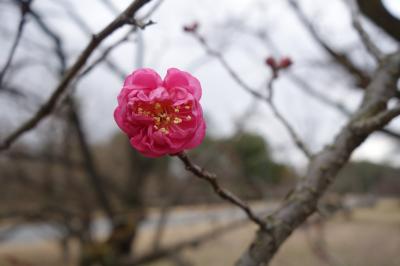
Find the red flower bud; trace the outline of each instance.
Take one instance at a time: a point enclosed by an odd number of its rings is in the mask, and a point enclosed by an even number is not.
[[[196,22],[191,23],[193,24],[185,25],[183,28],[184,31],[187,32],[196,32],[199,26],[199,24],[200,23]]]
[[[293,64],[293,61],[288,57],[284,57],[280,60],[279,67],[280,68],[285,69],[289,67]]]
[[[274,69],[278,68],[277,67],[277,63],[276,60],[272,57],[271,56],[269,57],[265,60],[265,64],[269,66]]]

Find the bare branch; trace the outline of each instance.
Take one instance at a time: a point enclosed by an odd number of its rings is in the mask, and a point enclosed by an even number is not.
[[[34,128],[43,119],[52,113],[59,99],[64,93],[67,90],[68,86],[85,64],[88,59],[95,49],[99,46],[101,42],[122,26],[126,24],[126,18],[134,16],[137,11],[151,0],[135,0],[127,7],[123,13],[122,13],[101,31],[97,34],[93,35],[92,39],[69,70],[65,74],[63,78],[50,97],[32,117],[4,139],[0,146],[0,151],[5,150],[16,140],[23,134]]]
[[[382,123],[389,123],[391,120],[400,115],[400,105],[399,105],[395,107],[394,108],[383,111],[376,115],[367,119],[358,122],[353,125],[353,129],[356,130],[364,130],[366,129],[371,130],[375,130],[379,128]]]
[[[7,71],[10,66],[21,38],[26,22],[26,16],[30,9],[30,7],[32,0],[27,0],[25,1],[14,1],[17,2],[20,6],[20,17],[21,15],[19,22],[16,35],[9,53],[5,64],[2,69],[0,73],[0,90],[4,89],[2,85],[4,77]]]
[[[365,30],[361,23],[360,18],[360,13],[358,5],[356,1],[357,0],[347,0],[351,11],[352,21],[354,27],[358,33],[362,41],[362,42],[370,54],[374,57],[377,62],[381,61],[383,57],[383,53],[380,50],[375,44],[372,40],[369,35]]]
[[[371,83],[367,88],[361,105],[351,119],[342,129],[331,145],[327,146],[320,152],[313,157],[308,166],[306,177],[301,179],[294,190],[279,209],[273,214],[265,218],[265,220],[272,232],[272,236],[259,231],[246,252],[244,253],[236,264],[238,266],[256,266],[268,264],[278,249],[294,230],[304,222],[312,213],[316,211],[318,201],[335,179],[340,169],[346,164],[354,150],[375,130],[384,127],[400,110],[396,108],[386,111],[387,102],[395,96],[396,86],[397,82],[400,77],[400,52],[387,56],[377,70]],[[363,121],[373,121],[373,125],[360,123]]]
[[[399,42],[400,42],[400,20],[389,12],[385,7],[382,0],[367,0],[369,1],[361,0],[356,0],[363,14],[367,17],[379,27],[384,30],[387,34]]]
[[[312,155],[306,146],[297,135],[294,130],[290,124],[280,113],[274,104],[272,100],[272,96],[273,92],[272,85],[277,77],[278,77],[276,72],[275,74],[273,69],[273,74],[270,79],[268,83],[269,94],[267,98],[255,89],[245,83],[240,77],[233,69],[224,58],[221,53],[212,49],[208,44],[205,38],[199,34],[196,30],[186,30],[189,32],[198,40],[209,55],[215,57],[221,63],[224,68],[238,85],[257,99],[265,101],[271,109],[276,117],[283,125],[288,131],[293,140],[296,145],[304,154],[309,159]]]
[[[119,40],[105,49],[99,57],[90,65],[83,70],[77,77],[77,81],[89,73],[101,63],[104,61],[106,61],[109,54],[116,48],[120,45],[128,41],[130,36],[133,31],[134,30],[130,31],[124,36]]]
[[[274,81],[277,79],[278,75],[273,74],[270,79],[267,85],[267,86],[269,93],[267,100],[268,103],[272,111],[277,119],[279,120],[289,133],[292,139],[298,148],[302,151],[305,156],[309,159],[312,157],[312,154],[297,134],[291,125],[279,111],[273,101],[273,91],[274,93],[273,87]]]
[[[181,152],[176,155],[184,164],[187,170],[193,173],[197,177],[206,181],[210,184],[215,192],[223,199],[235,205],[244,211],[250,220],[251,220],[259,226],[262,231],[269,231],[265,223],[256,215],[248,205],[235,195],[231,192],[221,187],[217,180],[216,175],[205,170],[200,167],[192,162],[185,152]]]
[[[84,166],[88,175],[89,180],[95,191],[95,193],[101,206],[104,210],[108,218],[113,222],[114,212],[109,198],[104,186],[103,180],[96,168],[94,163],[94,159],[91,153],[79,116],[76,110],[75,104],[69,95],[67,102],[70,108],[69,113],[69,118],[76,132],[78,138],[79,144],[84,161]]]
[[[342,114],[347,117],[351,117],[352,111],[348,109],[345,105],[341,103],[331,99],[325,95],[312,88],[307,82],[300,77],[294,74],[290,73],[289,73],[288,77],[304,92],[311,96],[317,100],[338,111]],[[400,140],[400,133],[394,131],[394,130],[386,128],[382,128],[384,129],[378,129],[378,131],[383,133],[388,136],[397,140]]]
[[[319,34],[312,23],[308,19],[299,6],[296,0],[288,0],[288,1],[294,12],[316,42],[323,48],[325,52],[329,55],[345,70],[354,76],[357,80],[357,86],[364,88],[369,84],[370,78],[369,74],[364,71],[354,64],[352,60],[345,54],[337,51],[328,44]]]
[[[228,63],[221,53],[211,48],[206,41],[205,38],[195,31],[194,30],[193,35],[199,42],[203,47],[207,53],[213,57],[215,57],[228,72],[229,74],[236,83],[246,91],[255,97],[259,98],[260,99],[266,99],[266,97],[250,86],[244,82]]]
[[[158,250],[147,253],[144,254],[135,259],[129,259],[122,265],[130,265],[135,266],[144,265],[167,257],[172,254],[177,253],[185,249],[190,248],[195,248],[222,235],[237,229],[247,224],[249,220],[245,219],[232,222],[226,225],[220,226],[192,239],[186,240],[170,246],[168,247],[160,247]]]

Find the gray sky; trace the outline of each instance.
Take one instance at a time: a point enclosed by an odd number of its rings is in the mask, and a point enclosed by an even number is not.
[[[284,1],[204,0],[200,1],[176,0],[165,0],[158,11],[150,18],[158,23],[148,28],[142,33],[145,50],[143,66],[154,68],[163,77],[168,67],[175,67],[192,72],[201,82],[203,89],[203,97],[201,102],[210,121],[209,132],[218,135],[230,135],[234,127],[234,122],[250,105],[254,106],[255,114],[244,119],[248,128],[264,135],[275,151],[275,156],[282,161],[290,161],[300,165],[304,159],[294,147],[284,128],[275,120],[266,106],[262,104],[254,105],[251,97],[238,86],[216,60],[207,58],[203,49],[193,38],[182,32],[182,26],[193,21],[200,21],[200,31],[208,38],[212,46],[223,51],[225,57],[245,81],[256,88],[261,88],[270,74],[263,63],[264,58],[272,53],[262,42],[240,31],[237,27],[228,27],[235,21],[242,21],[246,27],[258,30],[262,29],[267,31],[274,44],[278,46],[282,54],[292,57],[295,62],[292,71],[301,75],[311,82],[314,88],[344,103],[351,109],[357,107],[361,94],[355,90],[350,90],[352,81],[344,79],[340,72],[330,70],[323,66],[316,66],[316,62],[324,62],[326,56],[309,37]],[[283,72],[282,76],[276,84],[276,101],[279,108],[313,150],[317,150],[330,141],[345,121],[343,116],[307,96],[286,79]],[[112,116],[116,103],[116,97],[121,87],[121,82],[104,67],[100,67],[85,78],[80,84],[77,92],[81,99],[86,128],[93,142],[105,140],[118,130]],[[346,49],[357,46],[358,37],[351,27],[349,14],[342,0],[302,0],[302,7],[317,25],[323,36],[336,47]],[[59,19],[66,16],[59,4],[50,0],[34,1],[35,8],[45,14],[53,27],[64,37],[68,54],[74,59],[87,43],[88,37],[66,19]],[[72,5],[91,27],[94,32],[98,32],[115,16],[96,0],[71,0]],[[392,143],[377,133],[355,152],[354,158],[387,161],[389,157],[393,164],[400,165],[398,158],[391,154],[394,147]],[[41,95],[48,95],[56,83],[55,79],[47,74],[45,69],[35,68],[35,71],[24,71],[22,84],[30,84],[29,89],[41,88]],[[110,55],[128,73],[135,69],[137,43],[133,41],[123,45]],[[1,113],[1,120],[15,127],[21,120],[30,116],[28,112],[10,112]],[[372,65],[372,61],[362,49],[353,49],[352,54],[359,64]],[[384,49],[390,52],[395,47],[390,41],[381,38],[382,34],[377,32],[371,25],[367,25]],[[25,38],[29,38],[42,45],[49,45],[33,27],[27,27]],[[15,13],[0,11],[0,16],[10,22],[6,27],[11,31],[15,25]],[[27,55],[44,60],[53,60],[46,57],[45,53],[30,54],[30,49],[19,49],[19,56]],[[400,13],[400,0],[385,0],[394,12]],[[127,29],[123,29],[105,42],[109,44],[118,39]],[[121,11],[130,1],[126,0],[113,2]],[[0,63],[4,61],[5,52],[1,52]],[[398,121],[393,127],[400,126]],[[4,51],[9,51],[9,44]]]

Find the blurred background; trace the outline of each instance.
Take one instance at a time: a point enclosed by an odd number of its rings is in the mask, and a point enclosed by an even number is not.
[[[201,146],[189,153],[196,163],[217,174],[221,183],[250,204],[260,214],[271,213],[304,173],[307,160],[296,148],[292,139],[267,106],[245,91],[237,81],[237,76],[248,86],[263,93],[271,74],[265,58],[290,58],[293,65],[281,72],[275,86],[275,101],[277,107],[312,151],[318,151],[332,140],[359,103],[363,92],[377,66],[353,27],[350,9],[346,1],[296,0],[227,0],[213,1],[153,0],[135,15],[144,22],[153,21],[142,30],[137,25],[123,27],[107,38],[92,55],[52,114],[0,155],[0,266],[94,265],[144,265],[211,266],[232,265],[250,241],[256,228],[248,222],[242,212],[219,199],[205,182],[194,178],[176,158],[146,159],[133,150],[114,122],[113,113],[124,78],[136,68],[151,67],[163,77],[170,66],[190,72],[200,80],[203,90],[202,102],[208,126],[206,138]],[[354,154],[334,185],[320,203],[319,212],[291,236],[278,253],[271,265],[331,265],[396,266],[400,260],[400,122],[395,120],[385,131],[375,133]],[[75,61],[92,37],[114,19],[132,1],[124,0],[0,0],[0,139],[5,138],[35,113],[49,97],[70,65]],[[361,22],[374,41],[386,53],[399,49],[400,31],[400,0],[359,0]],[[138,260],[123,264],[116,264],[116,259],[126,255]],[[182,30],[197,23],[196,34]],[[206,44],[199,42],[199,35]]]

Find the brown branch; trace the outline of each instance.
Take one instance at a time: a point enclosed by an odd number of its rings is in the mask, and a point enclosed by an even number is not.
[[[95,166],[94,159],[90,151],[89,145],[87,141],[85,133],[74,103],[70,95],[67,102],[69,106],[69,119],[73,126],[76,132],[78,138],[79,146],[80,147],[84,162],[83,166],[84,166],[88,176],[90,182],[93,187],[98,200],[102,208],[105,212],[110,221],[113,222],[114,216],[114,212],[109,198],[104,185],[103,180],[97,170]]]
[[[388,35],[392,37],[400,43],[400,20],[391,14],[384,6],[383,1],[379,0],[357,0],[361,12],[379,27],[385,31]]]
[[[77,81],[81,78],[89,73],[101,63],[107,60],[107,58],[109,55],[115,48],[129,40],[129,37],[133,31],[134,30],[130,31],[124,36],[119,40],[102,51],[102,54],[90,65],[85,68],[77,77]]]
[[[360,12],[356,0],[346,0],[344,1],[349,1],[349,7],[351,11],[352,21],[353,25],[356,30],[362,41],[362,42],[369,53],[374,57],[377,62],[379,62],[383,59],[383,54],[380,50],[372,40],[369,35],[365,30],[360,20]]]
[[[105,39],[118,29],[127,23],[127,21],[130,17],[134,16],[137,11],[151,0],[135,0],[115,19],[97,34],[93,35],[92,39],[74,63],[65,74],[63,78],[50,97],[33,116],[5,138],[0,145],[0,151],[5,150],[22,135],[37,126],[40,121],[52,113],[59,99],[67,89],[69,85],[87,61],[90,56],[99,45]]]
[[[312,158],[312,154],[297,134],[293,128],[283,115],[280,113],[273,101],[273,94],[274,90],[273,86],[275,81],[278,77],[277,73],[273,73],[273,74],[267,84],[267,88],[269,92],[268,99],[267,97],[267,102],[276,118],[277,118],[286,129],[289,133],[292,139],[296,145],[303,153],[308,159]]]
[[[249,220],[245,219],[232,222],[226,225],[220,226],[205,233],[201,235],[185,241],[179,242],[170,246],[164,247],[160,247],[158,250],[149,252],[142,255],[135,259],[129,259],[124,262],[123,265],[130,266],[135,266],[144,265],[158,260],[163,259],[189,248],[196,248],[203,244],[216,238],[239,228],[247,224]]]
[[[315,255],[316,258],[320,260],[323,265],[332,266],[340,266],[341,264],[335,257],[330,254],[328,246],[326,239],[326,221],[324,217],[318,217],[317,221],[310,223],[306,223],[304,231],[306,240],[311,250]],[[316,231],[313,237],[312,231],[313,227]]]
[[[387,124],[388,123],[393,119],[399,115],[400,115],[400,105],[399,105],[395,107],[381,112],[374,116],[364,120],[354,123],[353,128],[355,130],[366,130],[364,129],[373,130],[377,130],[381,124],[382,122]]]
[[[301,89],[301,90],[317,100],[323,103],[327,106],[331,107],[346,117],[350,117],[352,113],[352,111],[348,109],[345,105],[332,99],[321,93],[313,89],[305,80],[298,76],[290,72],[287,76],[297,85],[297,87]],[[388,136],[397,140],[400,140],[400,133],[396,132],[391,129],[385,128],[381,129],[378,129],[379,132],[383,133]]]
[[[353,62],[349,57],[349,56],[344,53],[338,52],[327,43],[319,34],[312,23],[308,19],[299,6],[296,0],[288,0],[288,1],[294,12],[298,18],[303,24],[310,34],[314,39],[328,55],[332,57],[338,64],[340,66],[345,70],[354,76],[357,80],[357,86],[364,88],[369,84],[370,80],[370,76],[357,66]]]
[[[269,263],[278,249],[294,230],[302,224],[310,215],[316,211],[319,199],[333,182],[341,168],[347,163],[353,151],[375,130],[382,128],[397,114],[398,109],[386,111],[388,101],[395,96],[396,86],[397,82],[400,77],[400,52],[387,56],[377,70],[371,83],[367,88],[362,103],[355,114],[351,118],[349,122],[344,126],[331,145],[326,147],[312,158],[308,166],[305,178],[302,178],[297,184],[294,190],[279,209],[274,213],[264,219],[273,234],[266,234],[261,231],[258,232],[248,249],[240,258],[235,266],[254,266],[265,265]],[[373,125],[367,124],[360,124],[361,121],[373,121]]]
[[[211,48],[208,44],[204,37],[200,35],[197,31],[193,31],[192,34],[196,39],[203,47],[207,53],[208,54],[217,59],[236,83],[246,91],[255,97],[261,99],[266,99],[266,97],[250,86],[240,78],[240,77],[229,64],[226,60],[221,53]]]
[[[26,16],[30,9],[30,7],[32,0],[28,0],[22,1],[15,1],[20,7],[20,18],[17,29],[17,32],[10,51],[9,53],[5,64],[0,72],[0,90],[4,89],[3,88],[2,84],[6,73],[10,66],[14,56],[17,48],[20,42],[26,21]]]
[[[248,205],[235,195],[231,192],[221,187],[214,173],[211,173],[193,163],[185,152],[181,152],[176,155],[184,164],[187,170],[193,173],[197,177],[206,181],[210,184],[216,194],[217,194],[223,199],[229,202],[243,210],[250,220],[251,220],[259,226],[262,231],[268,231],[268,229],[265,222],[260,219],[252,210]]]
[[[69,2],[61,1],[57,1],[54,3],[62,5],[66,12],[68,17],[76,24],[81,31],[83,33],[89,36],[90,36],[94,35],[89,25],[78,15],[76,11],[73,7]],[[119,78],[123,80],[126,76],[126,72],[121,68],[118,65],[115,61],[110,58],[105,58],[104,60],[105,66]],[[100,53],[104,53],[100,50],[101,48],[99,47]]]
[[[268,83],[269,95],[266,97],[260,93],[255,89],[245,83],[224,58],[221,53],[211,48],[208,44],[205,38],[202,36],[196,31],[189,31],[200,43],[209,55],[214,57],[219,60],[219,61],[235,82],[242,88],[256,99],[264,101],[271,109],[275,116],[288,132],[291,137],[296,145],[303,153],[307,158],[311,158],[312,154],[298,136],[288,121],[281,115],[279,111],[276,107],[272,100],[273,91],[272,86],[273,83],[278,76],[273,69],[273,74],[270,79]]]

